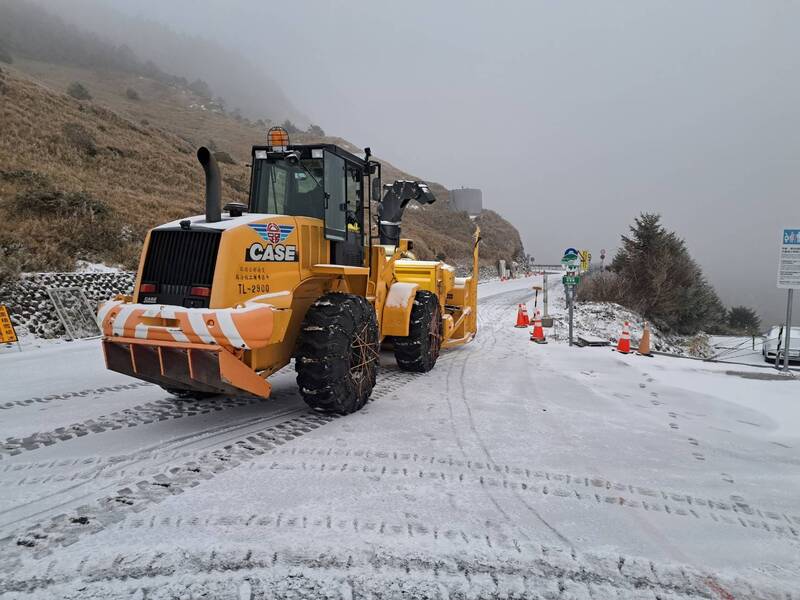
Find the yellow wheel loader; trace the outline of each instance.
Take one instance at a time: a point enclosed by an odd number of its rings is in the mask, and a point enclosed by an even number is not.
[[[271,389],[267,378],[294,359],[300,393],[314,409],[345,414],[358,410],[366,403],[375,384],[381,343],[392,347],[400,369],[424,372],[434,367],[441,349],[469,342],[477,332],[478,230],[474,236],[472,277],[457,278],[452,267],[438,261],[413,260],[411,240],[400,239],[400,219],[408,202],[432,203],[435,198],[423,182],[396,181],[383,192],[380,163],[373,161],[368,147],[363,158],[332,144],[290,145],[287,131],[275,127],[268,132],[267,145],[253,146],[249,205],[229,203],[222,209],[220,175],[211,151],[201,147],[197,154],[206,178],[206,213],[158,226],[147,234],[132,296],[120,296],[99,306],[98,316],[107,368],[156,384],[181,398],[220,394],[268,397]],[[377,215],[373,215],[372,200],[379,201]]]

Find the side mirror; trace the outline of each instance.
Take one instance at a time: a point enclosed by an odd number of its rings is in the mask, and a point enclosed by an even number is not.
[[[371,197],[372,201],[380,202],[382,198],[382,183],[380,177],[376,177],[371,180],[372,189],[371,190]]]

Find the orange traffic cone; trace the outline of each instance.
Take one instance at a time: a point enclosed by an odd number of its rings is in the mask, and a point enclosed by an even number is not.
[[[617,346],[616,351],[621,353],[626,354],[630,353],[630,336],[629,323],[626,321],[624,324],[622,334],[618,342]]]
[[[530,323],[525,304],[519,304],[518,307],[517,319],[516,322],[515,327],[520,328],[527,328]]]
[[[547,342],[545,338],[540,311],[537,309],[535,313],[534,324],[531,335],[530,340],[540,344],[546,344]]]
[[[638,351],[639,354],[645,356],[652,356],[650,348],[650,337],[651,333],[650,330],[649,325],[646,321],[644,324],[643,333],[639,344]]]

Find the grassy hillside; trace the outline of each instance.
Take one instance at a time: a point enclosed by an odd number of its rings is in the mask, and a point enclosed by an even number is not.
[[[2,65],[0,76],[0,106],[3,128],[0,132],[0,219],[5,225],[0,231],[0,270],[7,275],[17,271],[70,270],[78,258],[134,267],[146,229],[159,223],[202,211],[203,176],[194,156],[197,145],[210,144],[232,156],[235,164],[222,164],[224,200],[246,200],[250,172],[245,163],[252,144],[264,141],[264,130],[262,126],[207,107],[202,98],[185,87],[133,74],[51,64],[14,57],[13,65]],[[441,253],[454,262],[466,259],[472,225],[467,215],[446,210],[446,191],[441,185],[431,184],[440,201],[433,206],[407,211],[405,235],[415,238],[420,256],[431,257]],[[479,219],[485,229],[483,259],[510,258],[523,250],[517,231],[493,212],[487,211]],[[79,80],[92,96],[90,100],[78,100],[64,93],[69,84]],[[384,162],[384,181],[415,178]],[[325,140],[358,150],[344,140],[296,134],[292,136],[294,142]]]

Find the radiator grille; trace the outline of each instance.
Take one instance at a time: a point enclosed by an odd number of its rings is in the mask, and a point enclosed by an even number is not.
[[[221,236],[219,232],[172,230],[156,230],[151,233],[150,242],[141,281],[173,286],[211,286],[214,274],[216,259]]]

